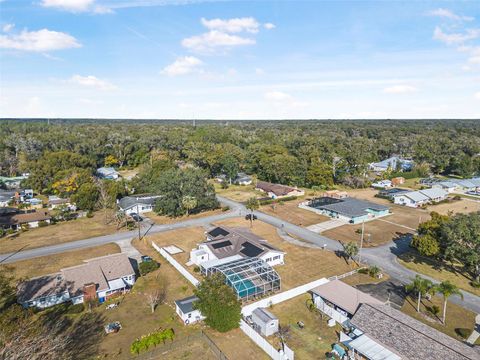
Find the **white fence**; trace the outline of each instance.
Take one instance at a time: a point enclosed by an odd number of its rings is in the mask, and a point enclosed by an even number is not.
[[[340,275],[336,275],[328,278],[329,281],[332,281],[342,279],[349,276],[356,274],[359,270],[364,269],[367,267],[362,267],[357,269],[356,269],[346,273]]]
[[[288,352],[292,355],[287,356],[276,349],[263,337],[258,333],[243,320],[241,320],[240,325],[240,329],[256,344],[270,357],[275,360],[294,360],[293,352]]]
[[[177,270],[190,282],[195,286],[197,286],[201,282],[198,280],[191,274],[179,263],[163,248],[159,247],[159,246],[152,242],[152,247],[160,253],[173,267]]]
[[[277,304],[295,297],[305,293],[311,290],[316,287],[329,282],[329,280],[325,278],[321,278],[306,284],[301,285],[292,289],[279,293],[251,304],[247,305],[242,308],[242,312],[243,316],[249,316],[255,309],[260,307],[263,308],[269,307],[271,305]]]

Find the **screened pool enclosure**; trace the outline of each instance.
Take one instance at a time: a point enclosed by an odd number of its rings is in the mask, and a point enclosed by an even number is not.
[[[266,294],[280,290],[281,284],[281,280],[279,274],[269,265],[263,260],[256,258],[244,258],[213,266],[207,269],[203,268],[203,273],[208,276],[217,272],[221,272],[226,277],[226,283],[234,289],[239,299],[246,301],[253,299],[257,297],[262,297]]]

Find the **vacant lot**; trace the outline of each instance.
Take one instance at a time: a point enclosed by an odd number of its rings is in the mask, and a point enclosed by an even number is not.
[[[282,291],[324,277],[328,277],[349,272],[358,266],[352,262],[350,265],[342,258],[329,251],[294,245],[282,239],[278,234],[276,228],[263,222],[258,221],[253,224],[252,231],[259,236],[269,241],[270,244],[285,252],[285,264],[277,266],[274,269],[280,274],[282,281]],[[249,222],[241,218],[235,218],[226,220],[216,223],[217,225],[236,226],[248,227]]]
[[[298,199],[281,203],[265,205],[260,208],[260,210],[266,213],[282,219],[286,221],[294,224],[300,226],[308,226],[316,224],[330,220],[330,218],[326,216],[319,215],[311,211],[299,208],[298,204],[306,200],[304,199]]]
[[[60,269],[81,264],[84,260],[120,252],[120,247],[113,243],[103,245],[80,250],[70,251],[58,254],[19,261],[7,266],[14,268],[14,276],[18,279],[35,277],[58,272]]]
[[[0,239],[0,253],[12,252],[51,245],[68,242],[115,233],[117,230],[116,225],[112,223],[105,225],[103,214],[97,211],[93,218],[83,218],[55,224],[40,228],[31,229],[25,232],[18,233],[12,236],[5,237]]]
[[[439,296],[434,296],[431,301],[424,299],[421,301],[420,313],[416,312],[416,301],[407,296],[407,298],[401,310],[401,311],[430,326],[452,337],[462,341],[463,339],[457,335],[455,329],[462,328],[473,330],[475,323],[475,318],[476,314],[457,305],[450,302],[447,305],[446,325],[442,324],[440,320],[442,316],[443,306],[443,299]],[[438,306],[440,310],[438,317],[430,313],[427,309],[432,307],[434,305]]]
[[[382,245],[405,235],[413,233],[413,231],[404,227],[377,219],[369,222],[365,222],[364,238],[363,247],[372,247]],[[362,225],[352,225],[348,224],[323,232],[322,234],[330,238],[343,242],[356,242],[360,245],[361,235],[361,231]],[[391,221],[392,217],[386,217],[385,220]]]
[[[182,221],[189,219],[191,219],[205,217],[218,214],[222,212],[221,208],[215,210],[207,211],[187,216],[183,216],[174,218],[166,216],[157,215],[156,213],[152,212],[148,212],[144,214],[141,214],[151,219],[154,223],[159,224],[169,224]]]
[[[460,265],[447,262],[441,262],[431,258],[421,256],[418,252],[412,249],[412,250],[399,256],[398,261],[404,266],[414,271],[431,277],[440,281],[448,280],[455,284],[460,288],[480,296],[480,289],[472,287],[470,284],[471,278],[467,276]]]
[[[341,330],[341,326],[327,327],[327,317],[322,320],[320,316],[309,311],[306,305],[307,300],[312,297],[308,294],[304,294],[285,302],[273,306],[269,310],[279,318],[280,326],[290,326],[290,338],[286,343],[295,353],[295,359],[324,359],[326,353],[332,350],[331,345],[338,340],[337,332]],[[275,347],[280,348],[280,340],[273,336],[268,339]],[[297,324],[300,320],[306,326],[301,330]]]
[[[247,201],[251,197],[261,198],[266,196],[266,194],[262,192],[255,189],[254,185],[231,185],[226,189],[222,189],[220,184],[214,182],[216,193],[220,195],[238,202],[243,202]]]
[[[453,200],[447,203],[445,203],[429,206],[427,210],[437,212],[441,214],[447,214],[451,211],[453,214],[460,213],[468,213],[473,212],[480,211],[480,201],[473,201],[469,199],[465,198],[461,200]]]

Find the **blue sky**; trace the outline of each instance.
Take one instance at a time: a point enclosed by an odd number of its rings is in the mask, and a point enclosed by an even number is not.
[[[215,119],[324,118],[480,118],[480,1],[291,1],[69,0],[0,0],[0,117],[93,117],[116,118],[211,118]]]

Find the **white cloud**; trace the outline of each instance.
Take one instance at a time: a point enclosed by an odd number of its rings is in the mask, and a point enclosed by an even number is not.
[[[18,34],[0,35],[0,48],[4,48],[27,51],[34,51],[41,52],[81,47],[81,44],[72,36],[66,33],[48,30],[49,29],[43,29],[36,31],[32,31],[24,30]]]
[[[265,29],[270,30],[275,28],[276,26],[272,23],[266,23],[263,25]]]
[[[112,90],[116,89],[116,86],[104,80],[102,80],[94,76],[90,75],[88,76],[74,75],[68,80],[71,84],[72,83],[86,87],[94,88],[107,91],[108,90]]]
[[[429,15],[438,17],[447,18],[452,20],[463,21],[472,21],[475,19],[472,17],[468,16],[464,16],[458,15],[454,13],[450,10],[442,8],[439,8],[429,12]]]
[[[207,53],[215,51],[216,49],[227,48],[238,46],[250,45],[255,44],[255,39],[245,38],[235,35],[231,35],[217,30],[213,30],[206,33],[196,36],[189,37],[182,40],[182,46],[192,51],[196,52]]]
[[[479,100],[480,100],[480,90],[478,93],[477,91],[474,95],[475,98]]]
[[[281,101],[290,100],[294,98],[290,95],[284,92],[278,91],[269,91],[264,94],[264,98],[267,100],[272,101]]]
[[[265,71],[261,68],[255,68],[255,74],[258,75],[264,75],[265,73]]]
[[[469,40],[475,39],[480,37],[480,28],[468,29],[463,33],[449,33],[451,34],[445,33],[438,25],[434,31],[433,39],[441,41],[448,45],[457,44],[461,44]]]
[[[98,14],[102,14],[113,13],[112,9],[108,7],[103,5],[99,5],[95,4],[95,0],[42,0],[41,5],[44,7],[54,8],[75,13],[84,12],[92,12]]]
[[[210,30],[217,30],[221,32],[230,33],[237,33],[241,32],[258,33],[260,25],[255,18],[251,17],[245,17],[243,18],[221,19],[218,18],[209,20],[204,18],[200,19],[203,26]]]
[[[395,85],[390,87],[384,88],[383,92],[389,94],[401,94],[412,93],[417,91],[417,88],[414,87],[409,85]]]
[[[181,57],[176,59],[173,63],[165,67],[161,72],[166,75],[171,76],[185,75],[193,72],[202,64],[201,60],[195,57],[191,56]]]
[[[6,24],[2,27],[2,31],[5,32],[9,32],[13,29],[15,25],[13,24]]]

